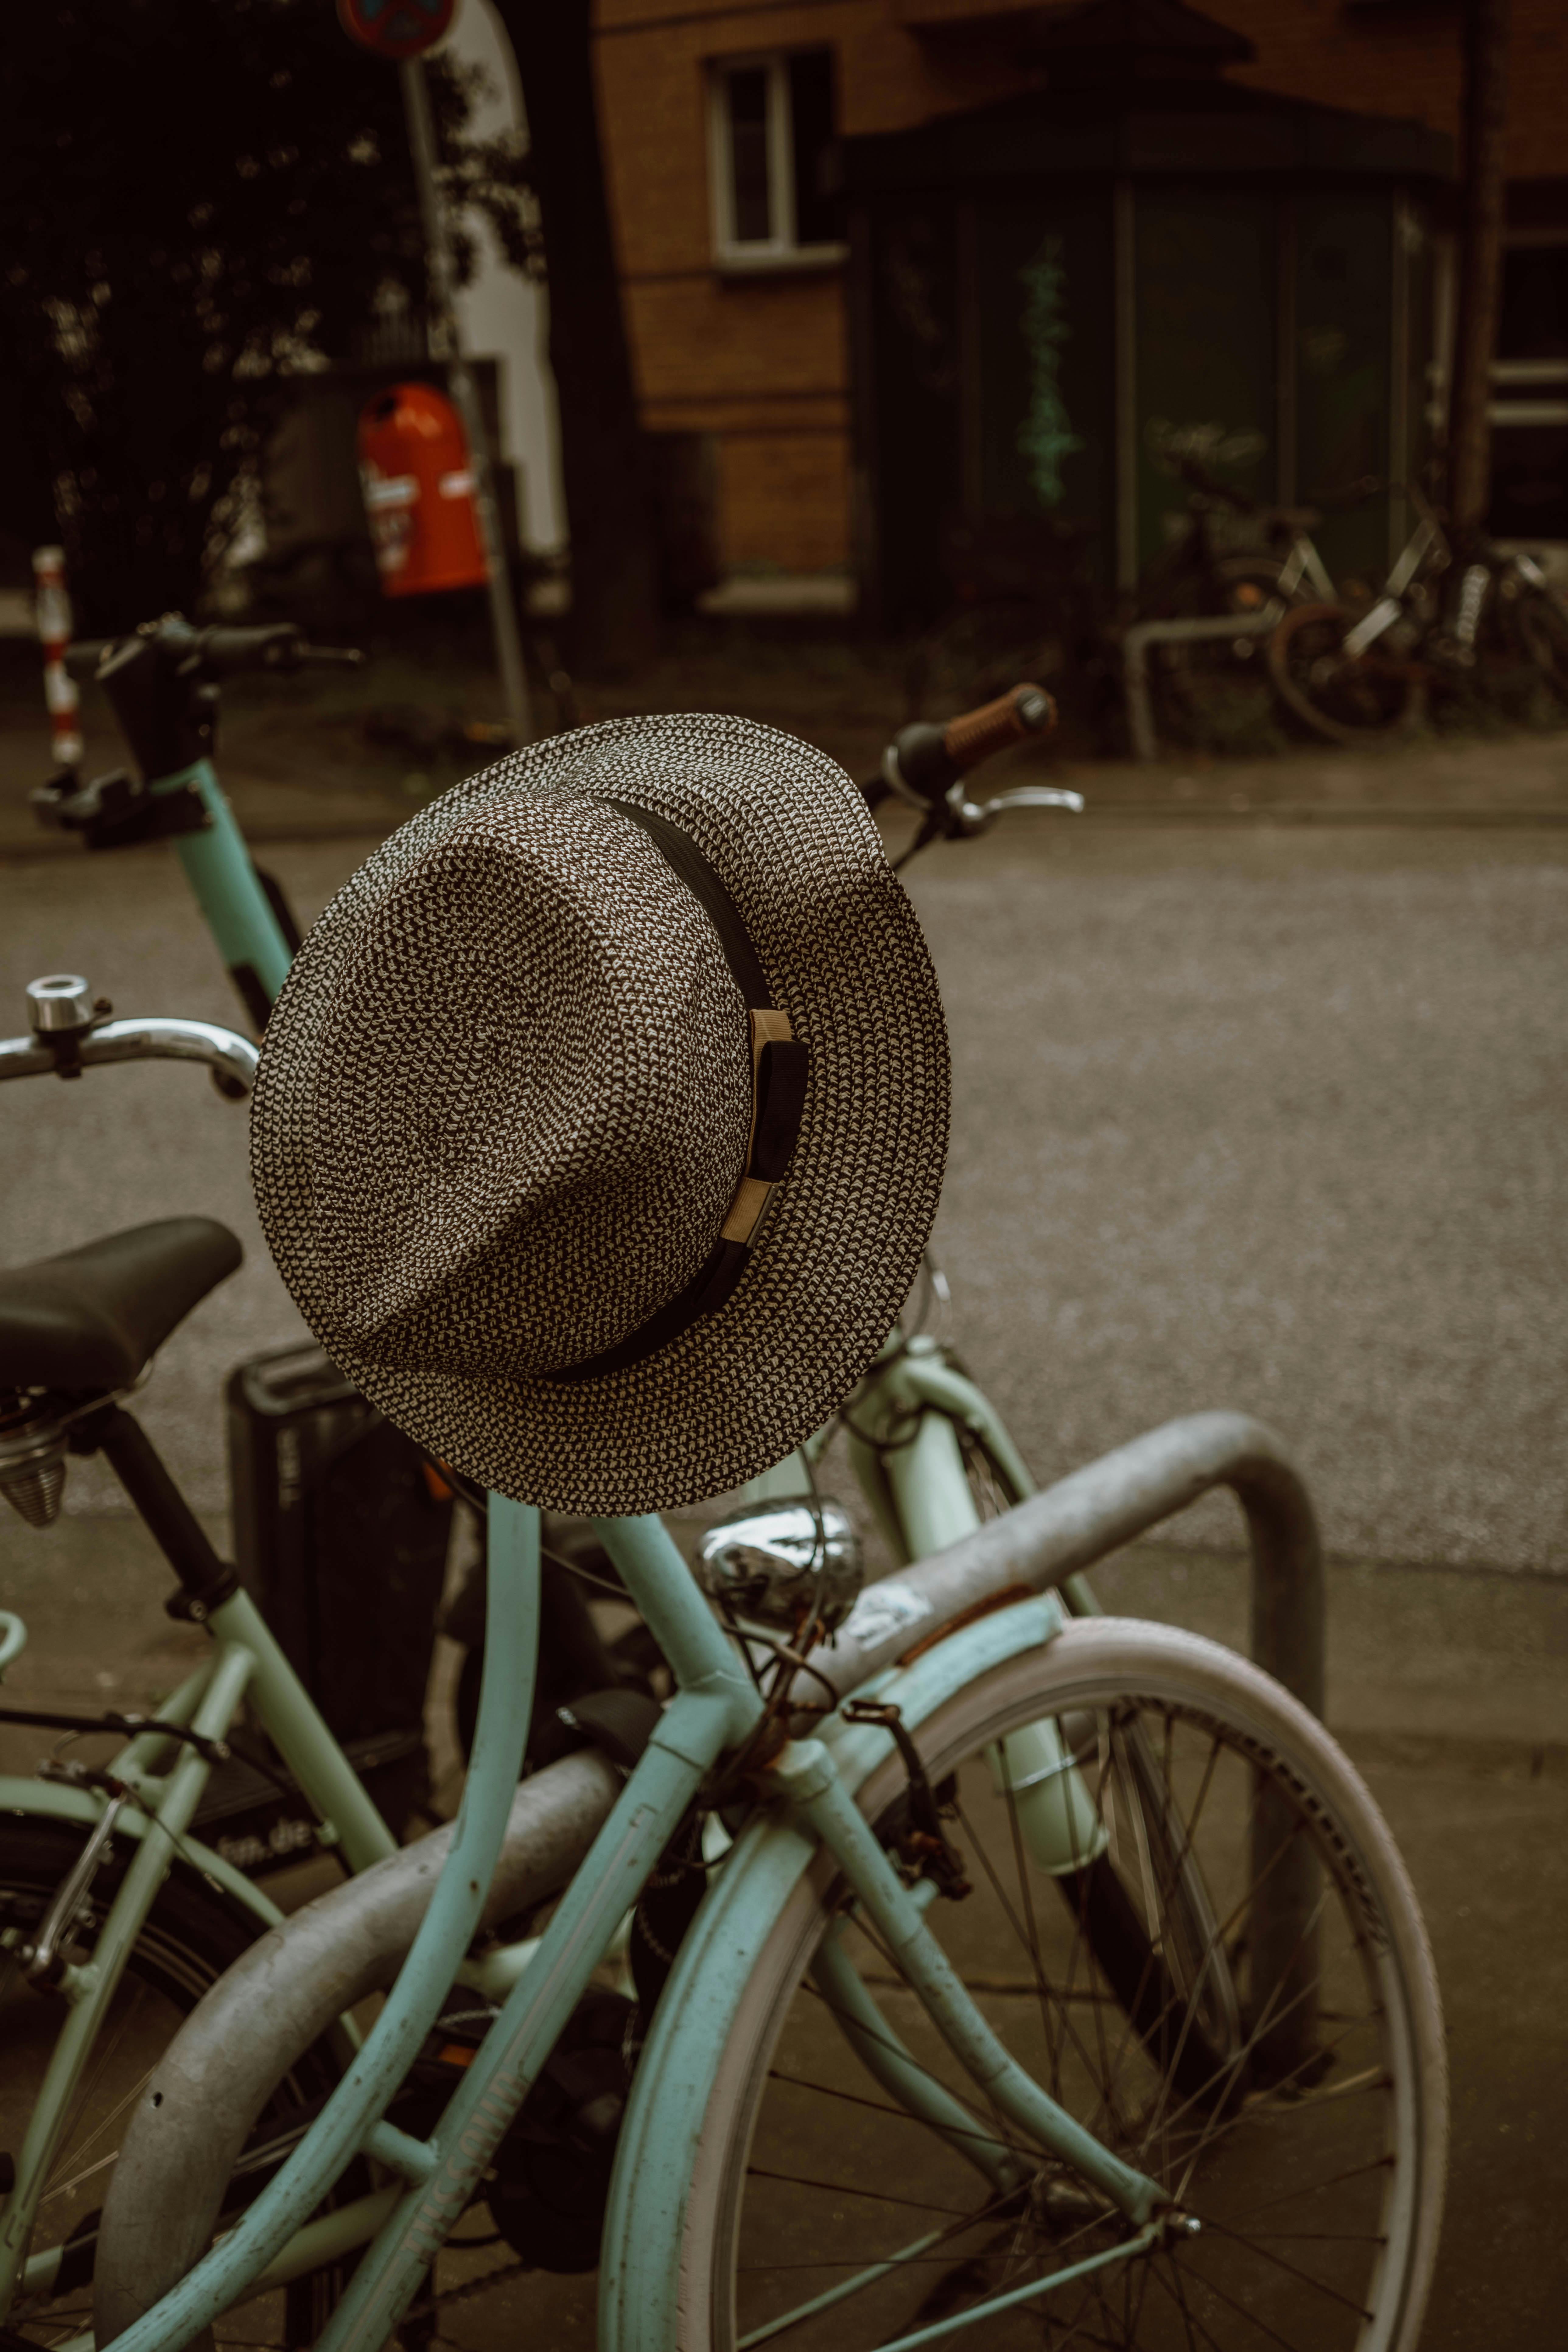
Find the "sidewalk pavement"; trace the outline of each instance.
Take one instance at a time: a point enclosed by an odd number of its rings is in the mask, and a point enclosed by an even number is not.
[[[1336,1562],[1330,1569],[1328,1721],[1365,1776],[1391,1824],[1410,1870],[1435,1947],[1449,2035],[1454,2110],[1450,2188],[1436,2288],[1421,2352],[1552,2352],[1561,2342],[1564,2255],[1557,2223],[1568,2189],[1562,2118],[1568,2106],[1568,1586],[1551,1579]],[[163,1617],[160,1604],[172,1581],[138,1523],[123,1518],[67,1518],[42,1534],[0,1518],[0,1601],[28,1619],[34,1638],[5,1685],[11,1704],[128,1707],[146,1704],[186,1673],[205,1637]],[[1247,1646],[1247,1568],[1239,1554],[1146,1542],[1116,1557],[1093,1578],[1106,1605]],[[593,2346],[592,2281],[531,2279],[444,2315],[443,2336],[468,2352],[506,2352],[520,2328],[552,2352]],[[29,1770],[49,1735],[0,1729],[0,1769]],[[319,1891],[319,1880],[298,1873],[269,1885],[285,1900]]]
[[[1295,825],[1411,824],[1506,826],[1568,824],[1568,731],[1419,738],[1411,744],[1360,752],[1310,746],[1253,760],[1173,752],[1154,761],[1063,758],[1051,744],[1024,746],[989,763],[978,782],[983,796],[1027,780],[1069,784],[1085,795],[1089,825],[1157,823],[1198,827],[1268,823]],[[219,768],[243,828],[253,843],[374,838],[399,824],[450,777],[430,775],[411,751],[404,761],[368,751],[345,722],[312,726],[304,715],[247,710],[219,734]],[[747,714],[807,736],[861,781],[879,772],[883,746],[899,723],[898,696],[836,693],[789,678],[773,687],[748,679]],[[71,837],[40,827],[26,795],[51,770],[47,729],[27,710],[0,702],[0,860],[81,854]],[[631,708],[728,709],[731,692],[720,674],[647,706],[628,690],[584,689],[584,718],[612,718]],[[86,775],[123,764],[124,754],[102,716],[89,731]]]

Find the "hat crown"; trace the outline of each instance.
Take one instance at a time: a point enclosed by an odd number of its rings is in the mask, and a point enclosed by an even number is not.
[[[668,1509],[737,1485],[781,1459],[836,1411],[884,1339],[915,1272],[939,1194],[949,1108],[946,1039],[930,955],[861,797],[845,773],[809,745],[741,719],[701,713],[605,722],[542,742],[457,785],[393,835],[341,888],[305,940],[268,1022],[251,1111],[252,1172],[264,1230],[295,1303],[334,1361],[395,1424],[479,1484],[553,1509],[606,1514]]]
[[[337,1344],[367,1364],[419,1359],[446,1372],[516,1377],[559,1370],[616,1344],[694,1275],[710,1247],[744,1163],[752,1100],[747,1012],[708,917],[644,833],[603,804],[550,805],[519,800],[452,829],[367,908],[333,975],[339,1050],[320,1073],[311,1108],[318,1250],[331,1258]],[[355,1002],[376,1005],[374,1024],[352,1026]]]

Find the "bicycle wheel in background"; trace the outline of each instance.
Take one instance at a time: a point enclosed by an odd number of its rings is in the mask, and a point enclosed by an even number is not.
[[[1236,636],[1163,644],[1152,646],[1149,675],[1156,707],[1158,733],[1197,749],[1223,751],[1266,748],[1276,709],[1264,651],[1267,637],[1247,634]],[[1239,554],[1216,561],[1206,582],[1196,585],[1192,617],[1234,617],[1248,621],[1271,611],[1281,616],[1291,600],[1280,584],[1284,568],[1279,560],[1266,554]]]
[[[90,2326],[91,2274],[98,2220],[124,2121],[178,2025],[216,1980],[261,1932],[259,1923],[225,1903],[177,1867],[166,1880],[139,1936],[89,2059],[39,2207],[29,2258],[65,2249],[58,2274],[51,2285],[19,2294],[5,2319],[10,2337],[49,2346]],[[8,1950],[0,1949],[0,2147],[19,2151],[64,2011],[63,1997],[27,1986]],[[0,1821],[0,1931],[32,1929],[82,1850],[82,1832],[64,1824],[12,1814]],[[345,2284],[347,2270],[324,2271],[244,2305],[223,2322],[224,2344],[306,2347],[318,2337]],[[239,2176],[241,2197],[256,2194],[287,2149],[273,2147],[292,2112],[321,2098],[335,2084],[339,2072],[324,2047],[310,2053],[279,2091],[256,2128],[252,2168]],[[91,1945],[127,1868],[131,1852],[121,1848],[93,1882],[89,1916],[75,1930],[75,1941]],[[359,2190],[347,2179],[334,2195],[349,2197]]]
[[[1413,665],[1379,657],[1375,646],[1363,658],[1346,657],[1341,648],[1357,617],[1338,605],[1300,605],[1288,612],[1267,641],[1267,662],[1276,692],[1289,711],[1313,733],[1337,743],[1362,744],[1397,739],[1418,724],[1426,710],[1425,688]]]
[[[1552,596],[1537,591],[1521,595],[1514,612],[1515,624],[1521,647],[1558,698],[1568,702],[1568,615]]]
[[[1321,1725],[1253,1666],[1197,1636],[1104,1618],[1070,1623],[1053,1643],[987,1674],[921,1727],[917,1739],[975,1890],[961,1903],[934,1902],[926,1916],[993,2028],[1058,2103],[1164,2186],[1198,2231],[991,2315],[982,2324],[986,2352],[1086,2343],[1157,2352],[1230,2352],[1265,2343],[1300,2352],[1414,2352],[1436,2252],[1444,2180],[1447,2101],[1442,2026],[1431,1955],[1404,1868],[1371,1797]],[[850,1910],[824,1857],[783,1913],[742,1995],[711,2084],[679,2251],[683,2352],[731,2352],[766,2341],[796,2352],[867,2352],[1114,2248],[1131,2231],[1067,2166],[1018,2147],[1026,2177],[1010,2191],[959,2147],[1011,2133],[949,2054],[889,1953]],[[1029,1858],[1026,1801],[1003,1765],[1006,1734],[1052,1719],[1093,1798],[1120,1891],[1163,1959],[1171,1887],[1152,1860],[1178,1821],[1183,1849],[1201,1864],[1215,1924],[1212,1944],[1244,2000],[1244,2040],[1195,2086],[1179,2081],[1181,2054],[1203,2037],[1201,1987],[1165,1972],[1163,2038],[1133,2032],[1075,1921]],[[861,2059],[835,1942],[914,2062],[969,2114],[949,2138],[910,2117]],[[874,1821],[900,1802],[900,1771],[890,1762],[860,1794]],[[1131,1734],[1159,1763],[1157,1787],[1129,1760]]]

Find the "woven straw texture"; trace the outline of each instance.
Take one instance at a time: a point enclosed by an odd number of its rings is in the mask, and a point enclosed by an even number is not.
[[[720,1493],[777,1462],[835,1411],[886,1337],[913,1277],[940,1197],[949,1111],[946,1038],[934,975],[917,921],[856,788],[833,762],[792,737],[740,719],[699,716],[611,721],[534,746],[456,787],[394,835],[344,886],[306,940],[268,1026],[252,1112],[252,1172],[261,1220],[280,1270],[309,1326],[334,1360],[395,1423],[469,1477],[524,1502],[604,1517],[669,1508]],[[641,829],[605,803],[646,807],[689,834],[729,887],[774,993],[810,1053],[805,1112],[786,1179],[774,1189],[741,1283],[723,1306],[640,1364],[574,1384],[547,1375],[617,1343],[686,1285],[711,1250],[745,1160],[752,1094],[746,1009],[707,915]]]

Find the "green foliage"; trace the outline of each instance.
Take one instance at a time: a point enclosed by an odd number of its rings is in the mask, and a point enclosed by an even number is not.
[[[396,70],[350,44],[325,0],[58,0],[58,5],[7,13],[0,95],[0,527],[26,543],[58,530],[67,546],[82,626],[110,629],[198,599],[203,579],[236,527],[278,397],[279,377],[345,353],[376,310],[424,301],[423,247]],[[463,146],[470,89],[437,65],[431,87],[453,179],[494,218],[506,250],[522,267],[531,259],[531,206],[518,157],[502,142]]]
[[[1018,446],[1028,464],[1031,484],[1039,506],[1048,513],[1059,506],[1063,498],[1062,466],[1067,458],[1085,446],[1081,437],[1072,431],[1060,389],[1061,348],[1071,333],[1064,316],[1065,276],[1060,236],[1047,236],[1034,259],[1019,274],[1026,295],[1021,326],[1029,360],[1030,404],[1018,432]]]

